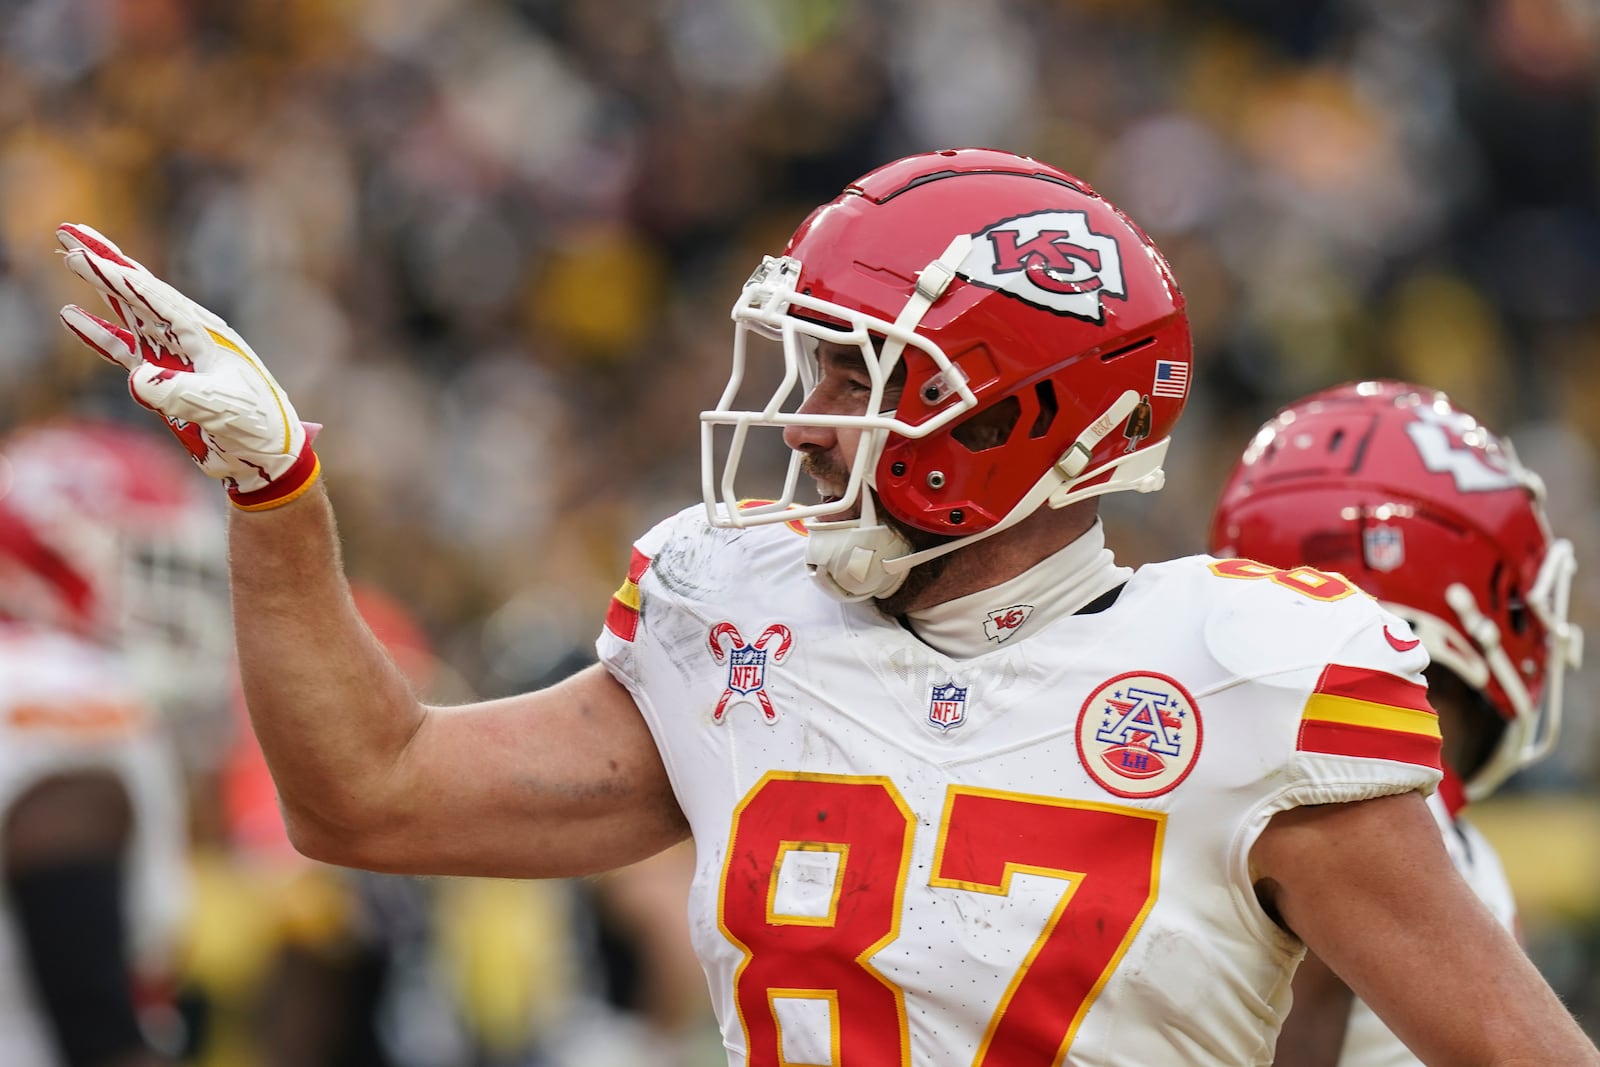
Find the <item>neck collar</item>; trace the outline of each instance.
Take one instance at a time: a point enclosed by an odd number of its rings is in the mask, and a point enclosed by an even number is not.
[[[1104,525],[1097,519],[1094,525],[1075,540],[1012,579],[958,598],[907,614],[904,621],[921,640],[948,656],[966,659],[1028,636],[1055,620],[1074,613],[1128,580],[1133,569],[1116,565],[1112,551],[1105,547]]]

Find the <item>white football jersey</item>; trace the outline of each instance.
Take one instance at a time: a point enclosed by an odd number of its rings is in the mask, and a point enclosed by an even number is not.
[[[963,661],[941,655],[870,605],[835,601],[805,572],[803,535],[787,525],[717,530],[694,508],[662,523],[640,540],[597,645],[604,663],[630,690],[653,732],[698,848],[689,919],[733,1067],[878,1067],[1242,1065],[1269,1063],[1302,946],[1264,915],[1253,893],[1248,854],[1269,817],[1285,808],[1433,788],[1439,779],[1439,732],[1420,678],[1427,657],[1406,626],[1338,576],[1198,556],[1140,568],[1108,610],[1053,620],[1028,638]]]
[[[152,974],[166,974],[186,904],[185,818],[181,776],[171,751],[136,692],[126,661],[104,648],[60,633],[0,622],[0,819],[29,788],[52,775],[80,769],[105,768],[125,782],[134,815],[134,835],[127,859],[126,907],[130,960]],[[4,883],[0,881],[0,1062],[9,1067],[55,1067],[62,1063],[28,971]]]
[[[1452,861],[1476,894],[1505,929],[1516,931],[1516,906],[1511,888],[1498,854],[1483,834],[1463,818],[1452,816],[1440,792],[1429,797],[1429,805],[1439,826]],[[1421,1067],[1422,1063],[1359,998],[1353,1005],[1340,1060],[1340,1067]]]

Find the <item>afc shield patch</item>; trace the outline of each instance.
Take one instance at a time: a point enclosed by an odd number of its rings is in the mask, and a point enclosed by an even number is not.
[[[1203,730],[1198,705],[1179,682],[1156,672],[1129,672],[1110,679],[1093,690],[1080,709],[1077,722],[1077,746],[1082,766],[1095,781],[1112,794],[1127,798],[1146,798],[1166,793],[1178,785],[1192,770],[1201,749]]]

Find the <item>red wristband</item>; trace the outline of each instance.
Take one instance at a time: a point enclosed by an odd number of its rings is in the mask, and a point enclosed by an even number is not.
[[[285,473],[263,488],[243,493],[231,486],[228,490],[231,503],[243,511],[263,511],[282,506],[295,500],[314,484],[320,473],[320,461],[308,442],[301,454]]]

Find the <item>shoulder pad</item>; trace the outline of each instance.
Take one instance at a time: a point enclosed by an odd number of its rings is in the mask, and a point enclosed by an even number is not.
[[[1408,627],[1342,575],[1303,567],[1285,570],[1242,559],[1213,560],[1202,557],[1207,578],[1203,595],[1209,607],[1205,627],[1207,651],[1226,669],[1248,679],[1309,668],[1319,670],[1354,643],[1361,659],[1376,668],[1402,675],[1418,674],[1428,661]],[[1361,638],[1369,630],[1371,641]]]

